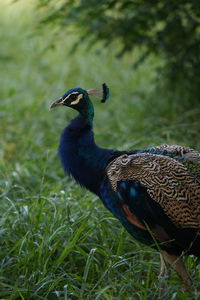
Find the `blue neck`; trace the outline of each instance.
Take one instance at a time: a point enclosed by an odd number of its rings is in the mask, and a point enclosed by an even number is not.
[[[83,116],[79,114],[65,129],[61,138],[59,149],[59,156],[66,172],[73,177],[79,183],[94,193],[98,195],[99,191],[100,184],[105,174],[105,168],[110,160],[116,155],[117,155],[118,151],[111,150],[105,149],[99,147],[95,144],[94,137],[92,129],[92,122],[89,123]]]

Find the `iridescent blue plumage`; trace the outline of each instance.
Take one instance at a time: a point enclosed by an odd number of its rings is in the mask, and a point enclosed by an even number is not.
[[[65,98],[69,95],[75,92],[76,93],[85,93],[85,91],[83,89],[79,88],[75,88],[68,90],[63,96],[62,98]]]
[[[97,146],[95,142],[91,124],[80,115],[78,115],[65,129],[62,135],[60,144],[59,149],[59,156],[66,172],[73,177],[74,177],[77,182],[99,196],[99,190],[101,182],[105,175],[105,169],[110,160],[112,160],[118,153],[118,151],[110,150],[101,148]]]

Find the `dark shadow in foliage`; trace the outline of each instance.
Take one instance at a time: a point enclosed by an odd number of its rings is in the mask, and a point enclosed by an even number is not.
[[[165,61],[160,70],[164,72],[164,76],[170,83],[170,89],[174,86],[180,86],[184,90],[183,94],[190,100],[199,96],[200,85],[200,4],[198,0],[194,1],[190,0],[186,1],[181,0],[177,1],[169,0],[153,1],[143,0],[129,1],[125,0],[117,1],[109,0],[65,1],[59,6],[51,0],[47,1],[39,0],[47,15],[45,22],[50,23],[56,22],[63,28],[69,29],[70,25],[75,25],[79,30],[81,34],[78,42],[75,47],[82,45],[84,40],[88,40],[91,47],[98,41],[102,41],[105,48],[113,42],[120,42],[121,48],[118,54],[118,58],[138,47],[141,53],[140,57],[133,64],[136,66],[142,63],[152,53],[160,57]]]

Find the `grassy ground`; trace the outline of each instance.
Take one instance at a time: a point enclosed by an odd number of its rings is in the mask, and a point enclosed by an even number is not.
[[[181,103],[182,95],[155,89],[155,74],[152,70],[153,61],[147,63],[137,71],[133,71],[130,65],[131,57],[125,57],[121,62],[114,59],[112,51],[104,51],[99,55],[95,55],[94,51],[85,51],[83,45],[76,54],[68,55],[72,37],[62,34],[53,46],[56,31],[50,28],[34,30],[40,16],[36,11],[31,1],[19,1],[11,5],[8,0],[0,3],[0,64],[1,87],[0,112],[1,125],[0,130],[0,211],[1,215],[0,228],[1,242],[0,289],[0,299],[158,299],[158,287],[159,257],[158,253],[138,243],[129,236],[120,225],[104,208],[98,199],[87,191],[83,190],[70,179],[65,177],[56,154],[61,131],[75,114],[70,110],[59,109],[49,112],[48,108],[50,103],[68,89],[77,86],[85,88],[97,87],[104,81],[111,87],[111,99],[105,106],[96,101],[95,129],[96,139],[100,145],[111,148],[130,149],[165,143],[186,145],[200,149],[198,133],[200,129],[199,121],[200,110],[187,103]],[[169,284],[169,291],[163,299],[199,299],[200,295],[198,278],[200,271],[193,258],[187,258],[187,264],[194,281],[194,287],[190,296],[181,291],[179,280],[173,272]]]

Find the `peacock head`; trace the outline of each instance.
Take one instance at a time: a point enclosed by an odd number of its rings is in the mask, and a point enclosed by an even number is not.
[[[72,108],[76,110],[80,113],[85,116],[89,114],[93,114],[93,106],[89,96],[92,96],[97,97],[101,99],[101,102],[105,102],[108,99],[109,95],[109,88],[105,85],[107,84],[103,83],[101,88],[97,89],[83,90],[85,89],[77,88],[71,89],[66,92],[63,96],[51,104],[50,108],[53,108],[59,106],[67,106]]]

